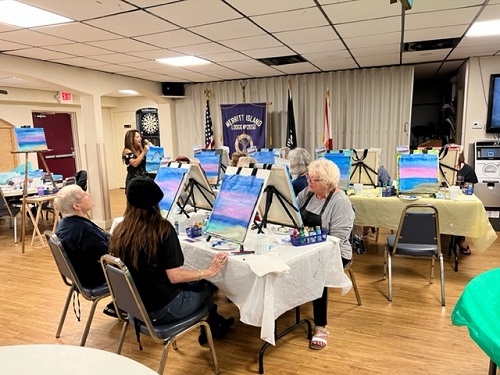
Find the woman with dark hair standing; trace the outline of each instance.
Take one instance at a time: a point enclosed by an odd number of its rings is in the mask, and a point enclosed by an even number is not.
[[[127,193],[128,185],[132,178],[139,176],[147,176],[146,167],[146,155],[149,149],[149,144],[142,146],[142,138],[138,130],[133,129],[128,131],[125,135],[124,144],[124,149],[122,153],[122,159],[127,166],[126,191]]]
[[[184,258],[176,232],[170,222],[162,217],[158,204],[164,195],[160,188],[152,179],[145,177],[136,177],[130,181],[127,192],[127,205],[123,221],[116,226],[109,242],[109,252],[123,261],[130,271],[146,309],[154,325],[164,324],[176,321],[190,315],[204,304],[209,310],[208,323],[215,338],[222,339],[227,330],[234,322],[234,318],[225,319],[217,313],[217,307],[214,303],[213,294],[215,287],[204,279],[213,277],[221,271],[227,261],[228,253],[220,252],[215,255],[206,269],[193,270],[184,268]],[[202,329],[199,339],[201,346],[207,342],[206,332]]]

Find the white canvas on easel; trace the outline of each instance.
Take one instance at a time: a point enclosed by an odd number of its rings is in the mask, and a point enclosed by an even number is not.
[[[256,164],[252,167],[270,170],[269,178],[263,192],[261,201],[258,206],[260,217],[267,223],[271,223],[294,228],[298,228],[303,226],[302,218],[300,214],[299,204],[293,189],[291,177],[287,166],[283,165],[274,165]]]
[[[200,165],[196,163],[192,163],[186,178],[186,181],[184,189],[187,195],[186,202],[183,204],[189,203],[195,210],[199,208],[207,210],[211,210],[213,208],[213,204],[215,200],[215,194],[205,174]]]
[[[252,223],[254,214],[261,201],[263,191],[269,179],[270,171],[262,169],[228,167],[224,176],[211,214],[206,227],[206,231],[209,236],[213,236],[238,243],[243,244],[249,229]]]

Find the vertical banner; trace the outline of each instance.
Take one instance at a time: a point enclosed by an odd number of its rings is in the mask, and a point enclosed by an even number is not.
[[[244,152],[248,148],[254,146],[259,149],[265,147],[265,139],[266,117],[267,103],[242,103],[240,104],[221,104],[223,135],[224,145],[229,147],[231,154],[236,151]]]

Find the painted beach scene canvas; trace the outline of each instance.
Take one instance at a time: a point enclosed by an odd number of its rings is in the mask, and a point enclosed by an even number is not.
[[[221,162],[222,150],[211,150],[209,151],[203,151],[194,155],[195,158],[199,160],[201,166],[205,173],[208,180],[210,184],[214,185],[218,183],[219,179],[220,168]]]
[[[398,191],[401,193],[428,194],[433,194],[437,192],[439,187],[438,164],[438,154],[404,154],[398,156]]]
[[[167,217],[169,212],[172,210],[172,206],[177,202],[180,191],[181,186],[183,186],[184,178],[189,169],[183,168],[160,167],[157,174],[155,181],[163,192],[164,196],[159,204],[161,212],[164,217]]]
[[[342,152],[338,151],[326,152],[323,157],[333,162],[338,166],[340,173],[339,185],[338,187],[343,190],[349,190],[350,174],[351,168],[352,150],[343,150]]]
[[[247,176],[236,174],[230,175],[226,174],[223,178],[219,192],[214,203],[214,206],[207,225],[206,230],[208,234],[242,244],[244,241],[255,211],[256,206],[260,198],[265,180],[254,176]]]
[[[46,150],[48,149],[45,135],[43,128],[15,128],[15,132],[19,151],[27,151],[25,152]]]

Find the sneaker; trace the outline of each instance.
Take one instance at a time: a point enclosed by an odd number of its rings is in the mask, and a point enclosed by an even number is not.
[[[115,310],[114,304],[111,302],[104,308],[103,312],[104,314],[114,318],[118,319],[118,315],[116,311]],[[124,311],[121,311],[121,313],[124,319],[127,320],[128,318],[128,313]]]

